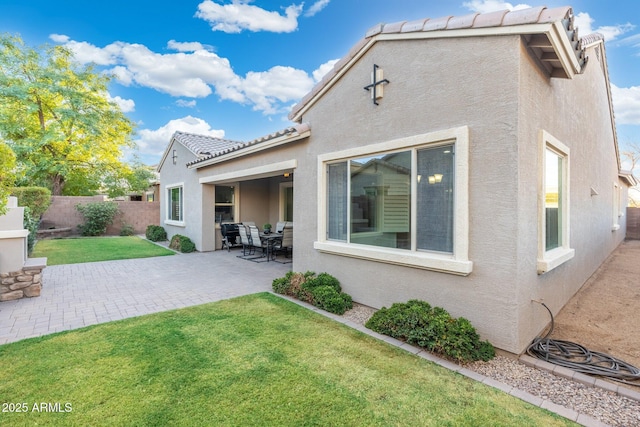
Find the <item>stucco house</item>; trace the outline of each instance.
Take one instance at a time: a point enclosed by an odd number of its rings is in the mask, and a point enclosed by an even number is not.
[[[506,351],[520,353],[549,322],[548,314],[536,301],[544,301],[556,314],[624,238],[627,191],[634,178],[621,172],[604,41],[597,33],[579,39],[570,7],[526,9],[376,25],[289,114],[294,126],[246,143],[175,133],[159,166],[162,192],[161,223],[169,233],[189,235],[201,252],[219,248],[216,221],[295,222],[293,271],[329,272],[356,301],[376,308],[419,298],[470,320],[485,340]]]

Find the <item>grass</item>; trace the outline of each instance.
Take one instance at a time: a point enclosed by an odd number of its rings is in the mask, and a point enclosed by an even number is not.
[[[135,236],[125,236],[121,237],[91,237],[39,240],[36,245],[30,257],[47,257],[47,265],[53,265],[68,264],[149,257],[169,255],[175,255],[172,251]]]
[[[0,394],[3,402],[26,403],[27,413],[1,413],[2,423],[8,425],[89,425],[264,426],[387,426],[392,425],[451,426],[488,425],[496,426],[535,425],[553,426],[573,425],[570,421],[398,349],[269,293],[263,293],[245,297],[104,324],[0,346]],[[39,412],[32,409],[42,401],[72,412]]]

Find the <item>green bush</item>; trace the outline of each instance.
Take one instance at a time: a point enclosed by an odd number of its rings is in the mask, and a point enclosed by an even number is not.
[[[76,209],[85,217],[85,223],[78,226],[80,231],[83,236],[98,236],[104,234],[108,226],[113,223],[114,218],[118,212],[118,205],[114,202],[94,202],[83,205],[76,205]]]
[[[24,227],[30,232],[27,239],[28,253],[30,253],[35,245],[37,238],[37,231],[39,227],[41,217],[47,210],[51,203],[51,193],[49,189],[42,187],[13,187],[10,194],[18,198],[18,205],[25,207],[24,214]]]
[[[352,299],[349,295],[342,292],[339,282],[336,278],[326,273],[322,273],[316,276],[314,272],[307,271],[306,273],[300,273],[288,272],[284,277],[275,279],[272,283],[272,287],[274,292],[291,296],[314,305],[326,311],[337,314],[344,314],[345,311],[352,308]]]
[[[477,360],[489,360],[495,357],[495,348],[487,341],[481,342],[480,338],[475,329],[466,318],[453,318],[445,309],[438,307],[431,307],[427,302],[416,300],[411,300],[406,303],[397,303],[388,308],[383,307],[372,316],[365,326],[375,331],[407,342],[448,357],[459,362],[467,362]]]
[[[120,236],[133,236],[135,233],[134,227],[130,224],[123,224],[122,228],[120,232]]]
[[[160,226],[156,225],[148,225],[146,229],[145,235],[148,240],[156,242],[159,241],[167,241],[167,234],[164,228]]]
[[[183,253],[189,253],[195,251],[195,244],[187,237],[179,234],[175,234],[172,238],[169,245],[170,248]]]

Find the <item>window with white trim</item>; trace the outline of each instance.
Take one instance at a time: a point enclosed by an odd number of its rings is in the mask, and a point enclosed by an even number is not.
[[[570,248],[569,217],[569,148],[547,132],[541,131],[541,144],[540,203],[538,266],[538,273],[541,274],[551,270],[574,257],[575,251]]]
[[[462,127],[319,156],[319,169],[324,174],[319,179],[319,215],[320,219],[318,240],[314,245],[317,249],[326,252],[459,274],[470,274],[473,264],[468,259],[468,128]]]
[[[167,204],[166,223],[172,225],[184,225],[184,217],[183,194],[183,185],[181,184],[171,185],[166,187],[167,193]]]

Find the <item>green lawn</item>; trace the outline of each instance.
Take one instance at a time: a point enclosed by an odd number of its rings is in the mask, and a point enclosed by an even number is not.
[[[39,240],[36,245],[30,257],[47,257],[47,265],[55,265],[114,260],[150,257],[169,255],[174,255],[175,252],[135,236],[127,236],[123,237],[91,237]]]
[[[0,346],[0,394],[3,402],[24,405],[26,413],[0,413],[0,424],[8,425],[195,426],[458,426],[573,425],[570,421],[412,355],[271,294],[264,293],[236,299],[114,322]],[[71,412],[37,412],[42,401],[47,408],[66,410]]]

